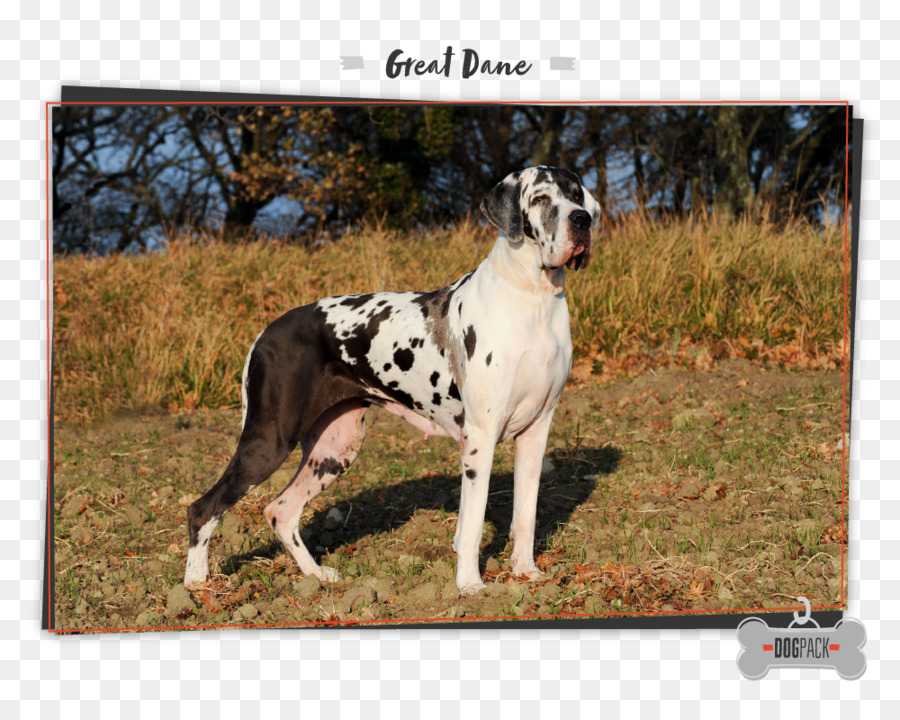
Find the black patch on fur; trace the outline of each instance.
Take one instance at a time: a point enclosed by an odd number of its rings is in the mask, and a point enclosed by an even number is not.
[[[394,356],[394,361],[400,370],[406,372],[412,367],[415,357],[414,353],[410,349],[404,348],[395,351]]]
[[[584,205],[584,195],[581,181],[578,175],[566,169],[552,167],[548,169],[554,181],[566,199],[579,205]]]
[[[491,362],[492,356],[492,352],[490,352],[486,357],[486,365],[489,366]]]
[[[432,399],[432,404],[438,407],[441,403],[441,395],[438,393],[434,393]]]
[[[474,449],[468,454],[471,456],[477,454],[478,450],[477,448],[475,449]]]
[[[457,400],[461,400],[461,396],[457,386],[455,380],[451,380],[448,391],[448,397]]]
[[[464,332],[464,344],[466,349],[467,357],[470,361],[473,356],[476,344],[476,334],[473,326],[469,325]]]
[[[466,469],[465,473],[466,477],[472,480],[477,476],[477,472],[473,469],[469,468],[470,469]]]
[[[353,309],[357,309],[372,299],[372,294],[365,294],[361,295],[353,295],[345,297],[339,304]]]
[[[528,218],[525,210],[521,210],[522,226],[524,235],[531,239],[535,239],[533,228]]]
[[[440,376],[439,372],[435,371],[430,377],[430,381],[433,387],[436,387]]]
[[[394,386],[386,386],[376,373],[369,361],[367,356],[371,349],[372,339],[380,332],[381,324],[389,319],[394,310],[389,306],[383,308],[366,323],[357,325],[351,331],[346,339],[341,340],[337,338],[334,326],[327,322],[323,323],[324,329],[330,333],[335,342],[334,352],[339,358],[341,346],[352,361],[352,368],[347,371],[350,375],[355,376],[369,387],[380,390],[393,400],[408,408],[413,408],[413,397],[408,393],[398,389]]]
[[[458,415],[454,416],[454,421],[460,429],[464,425],[465,421],[465,410],[463,409]]]
[[[505,233],[511,240],[519,240],[523,231],[519,208],[519,186],[517,182],[508,182],[504,180],[495,186],[481,202],[480,209],[490,222]],[[514,179],[518,179],[520,173],[513,173]]]
[[[391,363],[385,363],[383,367],[383,371],[386,372],[390,370],[392,366]]]
[[[320,480],[327,475],[332,476],[340,475],[346,468],[344,463],[335,458],[328,458],[321,461],[315,470],[314,473]]]

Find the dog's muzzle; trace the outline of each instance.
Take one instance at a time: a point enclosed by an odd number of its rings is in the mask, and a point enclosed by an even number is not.
[[[580,209],[574,211],[569,215],[570,233],[573,249],[570,259],[565,263],[566,267],[572,270],[580,270],[589,264],[591,249],[591,227],[592,219],[590,213]]]

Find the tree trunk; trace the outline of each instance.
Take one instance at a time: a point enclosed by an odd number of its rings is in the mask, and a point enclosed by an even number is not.
[[[716,156],[717,172],[714,202],[717,209],[729,215],[736,216],[752,209],[753,197],[749,175],[749,165],[737,106],[721,106],[715,120]]]
[[[565,126],[567,108],[555,106],[550,109],[544,121],[542,135],[537,144],[534,157],[534,165],[549,165],[554,166],[560,164],[560,152],[561,136]]]

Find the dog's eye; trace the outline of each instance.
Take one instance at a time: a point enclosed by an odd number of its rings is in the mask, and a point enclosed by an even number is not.
[[[531,202],[532,207],[533,206],[538,204],[549,199],[547,195],[541,195],[534,197]]]

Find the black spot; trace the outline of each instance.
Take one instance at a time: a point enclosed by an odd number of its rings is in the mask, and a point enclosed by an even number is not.
[[[492,352],[486,356],[486,365],[490,365],[492,357]]]
[[[462,312],[462,310],[463,304],[461,300],[458,305],[458,312],[461,316]]]
[[[399,382],[395,380],[388,383],[388,387],[394,389],[398,387],[399,386]]]
[[[401,371],[407,371],[412,367],[414,360],[414,353],[409,348],[403,348],[395,351],[394,356],[394,361]]]
[[[383,371],[386,372],[390,370],[392,366],[391,363],[385,363],[383,367]]]
[[[435,371],[436,372],[433,372],[430,378],[430,381],[433,387],[436,387],[440,376],[439,372]]]
[[[532,225],[529,220],[525,211],[523,209],[522,213],[522,221],[523,231],[526,236],[534,240],[534,233]]]
[[[455,381],[451,380],[450,385],[448,391],[448,397],[452,398],[456,400],[461,400],[461,396]]]
[[[475,349],[476,341],[476,334],[473,326],[469,325],[464,333],[464,343],[466,350],[468,359],[471,360]]]
[[[465,413],[464,408],[458,415],[454,416],[454,421],[458,427],[462,427],[465,422]]]
[[[477,454],[478,450],[477,448],[475,449],[473,449],[469,454],[470,456],[473,455]]]
[[[350,308],[357,309],[366,303],[372,298],[372,294],[364,294],[362,295],[354,295],[345,297],[339,304]]]
[[[584,197],[580,177],[574,173],[565,169],[553,167],[548,168],[553,180],[566,198],[576,204],[583,205],[584,201]]]
[[[342,462],[335,458],[328,458],[321,461],[313,473],[320,479],[324,478],[327,475],[333,476],[341,474],[344,471],[345,467]],[[321,488],[324,489],[324,482]]]
[[[441,404],[441,397],[439,393],[434,393],[433,396],[432,400],[432,404],[438,406]]]
[[[473,469],[469,468],[465,472],[466,477],[470,479],[470,480],[475,478],[477,476],[477,472]]]
[[[273,517],[271,523],[273,530],[276,528],[277,522],[277,518]]]
[[[413,348],[422,347],[424,344],[424,339],[422,338],[412,338],[410,342],[411,347]]]
[[[292,533],[292,538],[293,542],[296,547],[300,547],[301,546],[301,542],[299,538],[295,532],[293,535]]]
[[[385,299],[381,299],[376,305],[376,306],[380,306],[385,305],[388,301]]]
[[[207,546],[208,546],[210,538],[206,538],[204,541],[204,547]]]

